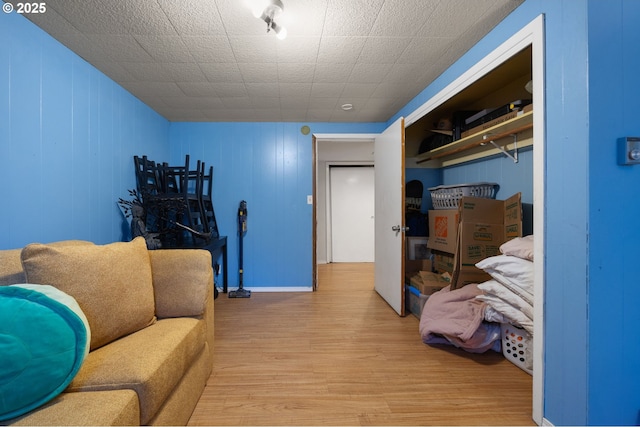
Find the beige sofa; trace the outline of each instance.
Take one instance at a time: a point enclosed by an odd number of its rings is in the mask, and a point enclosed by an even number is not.
[[[74,297],[87,318],[91,332],[91,349],[71,382],[61,394],[26,414],[0,422],[11,425],[186,425],[210,375],[212,366],[213,328],[213,279],[210,253],[203,250],[183,250],[177,249],[148,251],[142,237],[133,241],[101,245],[78,241],[60,242],[46,245],[34,244],[21,249],[0,251],[0,285],[23,283],[49,284]]]

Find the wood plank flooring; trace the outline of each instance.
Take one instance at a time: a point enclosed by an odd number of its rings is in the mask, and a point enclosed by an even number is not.
[[[311,293],[253,293],[250,299],[230,299],[223,293],[215,302],[215,337],[213,373],[190,420],[191,425],[531,425],[532,378],[495,352],[475,355],[448,346],[432,347],[421,342],[418,330],[419,320],[412,315],[400,318],[373,289],[373,263],[319,265],[319,291]]]

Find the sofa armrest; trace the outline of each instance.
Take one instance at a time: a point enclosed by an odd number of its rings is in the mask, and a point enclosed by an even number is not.
[[[167,249],[149,251],[151,263],[156,310],[157,318],[192,316],[200,316],[204,314],[213,291],[213,276],[211,256],[208,251],[197,249]]]

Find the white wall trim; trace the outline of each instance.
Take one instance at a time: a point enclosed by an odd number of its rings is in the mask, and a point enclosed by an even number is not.
[[[257,293],[278,292],[313,292],[313,287],[251,287],[243,286],[244,289],[249,290],[253,293],[253,292]],[[228,291],[238,290],[238,287],[233,287],[235,288],[229,287]]]
[[[352,142],[356,140],[367,140],[374,141],[377,134],[372,134],[368,133],[364,134],[350,134],[314,134],[317,142],[324,141],[331,141],[338,142],[342,141],[347,142]]]

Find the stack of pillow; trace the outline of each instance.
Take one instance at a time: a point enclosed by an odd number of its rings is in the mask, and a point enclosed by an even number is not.
[[[501,255],[487,258],[477,263],[476,266],[490,274],[492,279],[477,286],[484,293],[475,298],[486,303],[485,320],[501,323],[510,323],[526,330],[529,334],[533,334],[533,299],[534,275],[533,252],[533,235],[520,238],[515,238],[500,246]]]

